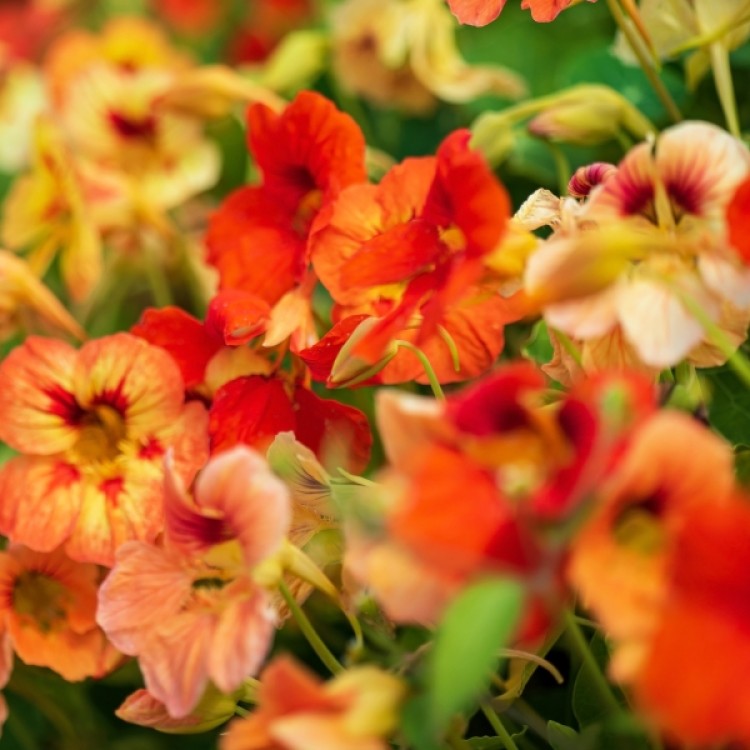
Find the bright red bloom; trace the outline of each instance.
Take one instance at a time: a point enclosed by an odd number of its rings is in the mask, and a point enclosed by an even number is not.
[[[163,456],[170,447],[174,453],[176,470],[188,482],[207,457],[205,409],[197,403],[184,405],[184,387],[178,367],[164,351],[124,332],[87,343],[78,351],[58,340],[30,337],[0,364],[0,439],[24,455],[12,459],[0,469],[0,531],[16,541],[39,551],[50,551],[62,544],[72,559],[111,565],[116,548],[127,539],[155,539],[163,525]]]
[[[280,377],[249,376],[232,380],[217,391],[210,413],[209,433],[213,452],[222,451],[239,444],[249,445],[264,451],[278,433],[290,431],[328,465],[344,466],[354,472],[364,471],[369,460],[372,438],[367,418],[357,409],[330,399],[323,399],[301,384],[289,385]]]
[[[365,141],[356,123],[321,95],[311,92],[301,92],[283,112],[278,113],[261,104],[253,104],[248,111],[248,144],[263,177],[261,186],[242,188],[232,194],[212,218],[207,236],[208,260],[219,269],[221,289],[240,289],[255,294],[272,306],[302,281],[307,265],[307,238],[311,224],[321,206],[332,199],[346,186],[364,181],[366,177],[364,162]]]
[[[737,187],[732,199],[727,207],[726,214],[729,244],[736,250],[746,264],[750,264],[750,177]]]
[[[448,0],[449,7],[460,23],[475,26],[484,26],[495,20],[499,16],[505,5],[506,0]],[[551,22],[564,10],[572,4],[575,0],[523,0],[521,7],[525,9],[530,9],[534,21],[541,22]],[[596,0],[588,0],[588,2],[596,2]]]
[[[228,290],[218,293],[211,299],[204,324],[178,307],[150,308],[144,311],[140,321],[130,329],[133,334],[167,351],[179,366],[187,391],[199,391],[209,377],[208,369],[216,355],[230,347],[237,347],[262,333],[266,326],[270,309],[266,303],[251,294],[235,290]]]

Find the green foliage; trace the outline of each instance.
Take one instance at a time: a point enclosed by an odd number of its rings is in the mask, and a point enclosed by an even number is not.
[[[489,683],[491,675],[497,664],[496,651],[507,644],[518,624],[524,600],[523,588],[512,580],[489,579],[470,586],[450,605],[437,631],[428,666],[429,684],[429,712],[432,726],[439,730],[444,729],[453,716],[469,708]]]

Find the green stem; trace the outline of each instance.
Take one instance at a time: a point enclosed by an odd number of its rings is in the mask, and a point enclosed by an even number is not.
[[[173,304],[173,299],[171,289],[166,277],[163,266],[155,254],[155,248],[150,248],[144,247],[142,251],[143,266],[144,274],[150,290],[154,302],[157,307],[166,307]]]
[[[503,724],[495,710],[488,703],[482,703],[480,707],[483,713],[497,735],[501,740],[506,750],[518,750],[518,747],[510,734]]]
[[[454,369],[457,373],[461,371],[460,355],[455,341],[449,332],[442,326],[438,325],[437,329],[439,334],[449,351]]]
[[[727,48],[720,41],[709,46],[709,51],[715,84],[719,98],[730,133],[736,138],[740,138],[741,134],[734,86]]]
[[[601,707],[607,715],[621,713],[621,708],[612,690],[611,686],[602,672],[582,632],[573,612],[565,610],[563,618],[566,626],[565,634],[572,651],[581,659],[581,669],[587,676],[588,682],[595,687]]]
[[[617,0],[607,0],[612,16],[628,42],[636,57],[643,71],[671,119],[676,123],[683,119],[681,113],[646,52],[640,39],[629,24]]]
[[[558,144],[551,142],[546,142],[551,152],[555,165],[556,174],[558,182],[559,195],[567,195],[569,182],[571,177],[571,169],[569,161]]]
[[[397,348],[405,348],[413,353],[419,360],[424,370],[434,395],[436,399],[444,401],[445,397],[435,372],[427,356],[417,347],[408,341],[400,340],[394,342]]]
[[[235,706],[235,714],[243,718],[249,716],[251,712],[244,708],[239,706]]]
[[[710,317],[702,307],[691,296],[675,289],[684,307],[693,315],[703,328],[708,337],[709,342],[718,349],[726,357],[727,363],[735,372],[745,385],[750,388],[750,363],[742,353],[733,343],[726,334]]]
[[[333,674],[337,674],[345,670],[323,641],[306,615],[295,600],[285,583],[282,581],[279,585],[279,590],[290,610],[302,633],[316,654],[329,670]]]

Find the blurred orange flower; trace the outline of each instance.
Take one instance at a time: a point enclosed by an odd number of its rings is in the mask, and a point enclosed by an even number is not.
[[[122,657],[109,643],[95,620],[99,569],[94,565],[73,562],[59,549],[46,553],[35,552],[19,545],[12,545],[0,555],[0,629],[7,631],[14,651],[28,664],[50,667],[68,681],[82,680],[87,677],[101,677],[114,668]]]
[[[405,696],[405,687],[399,679],[371,666],[353,667],[325,684],[290,658],[282,656],[274,660],[263,672],[258,697],[258,708],[248,717],[234,722],[220,744],[221,750],[351,750],[386,750],[390,746],[384,738],[396,727],[398,705]]]

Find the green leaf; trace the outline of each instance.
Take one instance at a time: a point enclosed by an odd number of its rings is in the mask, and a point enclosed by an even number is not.
[[[429,708],[427,696],[421,695],[412,698],[404,705],[401,716],[401,727],[404,737],[415,750],[440,750],[440,745],[437,738],[437,733],[431,729],[429,718]]]
[[[573,712],[581,727],[586,727],[594,724],[605,718],[607,713],[600,699],[597,685],[589,681],[587,670],[579,669],[573,688],[572,703]],[[590,650],[604,672],[608,658],[608,650],[603,637],[598,632],[592,639],[589,645]]]
[[[750,444],[750,391],[729,368],[723,368],[705,372],[705,380],[708,384],[712,393],[708,411],[711,425],[734,444]]]
[[[548,721],[547,726],[547,737],[549,745],[555,750],[580,750],[580,736],[574,729],[554,721]]]
[[[536,323],[532,329],[531,334],[522,351],[526,357],[539,364],[546,364],[553,358],[554,352],[545,320],[541,320]]]
[[[507,644],[520,619],[523,603],[523,590],[518,582],[505,579],[488,579],[475,584],[464,591],[448,608],[438,628],[428,664],[429,684],[428,694],[431,724],[438,731],[442,730],[454,715],[468,709],[486,687],[497,665],[499,649]]]

